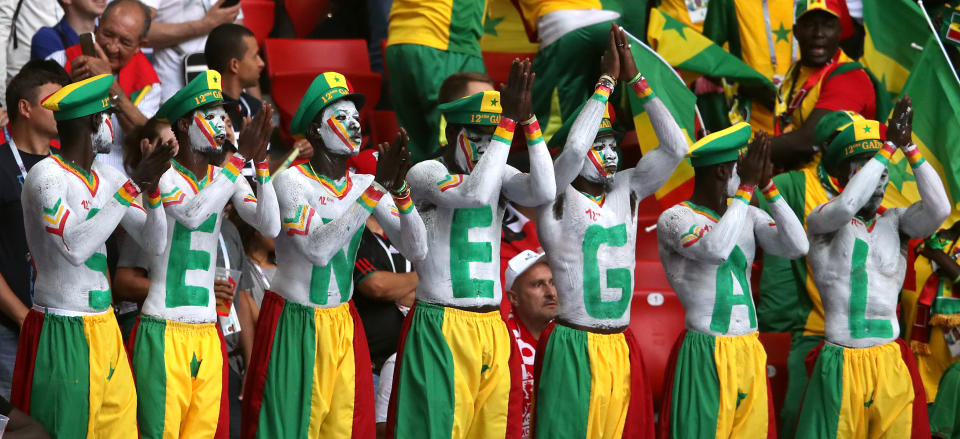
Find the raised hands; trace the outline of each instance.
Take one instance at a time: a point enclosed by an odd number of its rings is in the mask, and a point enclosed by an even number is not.
[[[770,138],[765,131],[756,131],[753,140],[750,145],[746,154],[739,159],[738,170],[742,185],[757,186],[764,187],[768,185],[773,175],[773,165],[770,159]]]
[[[171,139],[161,144],[159,137],[152,143],[144,139],[141,142],[141,147],[144,151],[144,141],[149,145],[142,160],[140,161],[131,174],[131,180],[140,188],[143,193],[150,193],[156,190],[160,178],[170,167],[170,160],[174,154],[174,143]]]
[[[378,158],[376,168],[375,181],[388,190],[393,193],[401,190],[404,185],[407,172],[411,166],[410,159],[410,155],[406,147],[409,139],[405,130],[401,128],[397,136],[392,143],[382,143],[377,146],[378,152]]]
[[[608,76],[612,78],[614,82],[618,79],[621,69],[620,51],[618,45],[618,28],[616,24],[611,24],[611,28],[609,34],[608,45],[601,59],[601,69],[602,75]]]
[[[273,130],[272,122],[273,108],[263,100],[262,103],[262,110],[252,118],[244,118],[243,125],[239,136],[237,148],[240,155],[257,163],[266,160],[267,154],[267,149]]]
[[[630,40],[622,27],[612,24],[611,27],[611,36],[615,38],[616,49],[618,53],[620,68],[619,72],[621,81],[632,81],[638,74],[638,70],[632,54]]]
[[[532,115],[532,88],[535,74],[531,72],[531,63],[529,59],[519,60],[515,59],[512,64],[508,84],[502,85],[501,98],[501,104],[503,111],[503,116],[518,122],[528,120]]]
[[[912,119],[913,113],[912,100],[909,96],[905,95],[896,105],[892,114],[888,121],[887,138],[898,147],[902,149],[912,144]]]

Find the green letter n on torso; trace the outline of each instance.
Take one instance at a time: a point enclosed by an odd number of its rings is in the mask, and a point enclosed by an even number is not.
[[[493,220],[492,206],[485,206],[474,208],[455,208],[450,228],[450,266],[453,294],[453,298],[474,298],[479,297],[494,298],[494,281],[486,279],[474,279],[470,277],[470,262],[477,262],[488,263],[492,261],[492,244],[488,242],[473,242],[469,240],[469,229],[474,228],[489,227]]]
[[[628,268],[612,268],[606,270],[606,282],[607,288],[621,289],[620,299],[612,301],[603,301],[602,296],[600,269],[598,258],[598,252],[601,245],[606,245],[612,247],[619,247],[625,245],[627,240],[625,223],[608,228],[595,224],[588,227],[585,232],[582,248],[583,256],[583,285],[585,310],[589,316],[599,319],[615,319],[621,317],[632,299],[632,274]]]
[[[353,235],[348,245],[346,254],[342,248],[336,253],[326,266],[313,266],[310,281],[310,302],[320,305],[326,305],[328,301],[331,271],[332,269],[341,298],[341,303],[346,302],[349,298],[352,288],[353,273],[357,250],[361,239],[363,228],[359,228]],[[324,225],[330,222],[334,219],[322,218]]]

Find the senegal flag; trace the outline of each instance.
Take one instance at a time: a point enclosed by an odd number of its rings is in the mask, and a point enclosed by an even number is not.
[[[695,136],[699,118],[696,107],[696,98],[669,64],[652,49],[628,33],[634,60],[639,71],[643,74],[651,88],[669,110],[691,144]],[[688,159],[684,159],[671,177],[654,195],[662,207],[666,208],[685,200],[692,194],[694,171]],[[630,100],[630,106],[641,151],[645,154],[657,147],[659,143],[652,126],[649,116],[634,93],[626,93]]]
[[[480,41],[481,48],[485,52],[523,53],[537,53],[538,43],[529,41],[520,13],[509,0],[487,0],[486,15],[484,22],[484,31]]]
[[[863,63],[881,82],[893,98],[900,93],[908,76],[920,57],[922,48],[930,33],[921,8],[912,0],[886,0],[884,1],[863,1],[863,16],[865,32]],[[887,115],[877,115],[881,119]]]
[[[647,32],[647,39],[653,49],[670,65],[676,68],[714,77],[724,77],[730,81],[748,85],[774,87],[769,79],[698,32],[656,8],[651,11]]]
[[[960,85],[950,66],[949,61],[937,41],[935,36],[931,36],[925,45],[920,57],[903,87],[903,94],[908,95],[912,98],[914,111],[913,122],[913,141],[919,148],[924,158],[937,170],[945,184],[954,212],[945,224],[949,224],[958,219],[957,204],[960,199],[960,144],[956,144],[960,136]],[[891,163],[891,183],[901,185],[903,194],[909,200],[919,200],[912,175],[906,176],[900,181],[895,180],[899,177],[898,168],[910,169],[900,153],[901,161]],[[930,30],[925,33],[930,36]]]

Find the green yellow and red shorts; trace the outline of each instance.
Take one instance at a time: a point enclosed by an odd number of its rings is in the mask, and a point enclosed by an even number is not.
[[[738,336],[716,336],[684,330],[673,347],[666,369],[665,386],[657,438],[776,438],[775,416],[766,371],[766,353],[756,333]]]
[[[374,398],[370,357],[363,327],[352,301],[330,308],[316,308],[285,300],[273,291],[265,294],[258,320],[251,362],[247,372],[243,406],[242,438],[370,438],[375,436]]]
[[[223,337],[216,323],[188,323],[166,320],[141,314],[134,328],[128,347],[132,359],[134,376],[138,392],[138,419],[141,438],[157,439],[198,437],[224,439],[229,437],[228,365]]]
[[[519,438],[522,431],[522,415],[521,358],[515,343],[499,311],[474,312],[417,301],[405,320],[399,347],[387,425],[387,438]]]
[[[798,419],[796,438],[926,438],[931,437],[924,389],[909,346],[900,338],[893,342],[867,348],[847,348],[827,343],[811,353],[810,359],[815,361]]]
[[[537,438],[651,438],[654,432],[654,423],[651,392],[648,385],[640,350],[630,330],[618,333],[606,334],[588,332],[559,324],[551,323],[539,338],[535,368],[535,387],[533,436]]]
[[[99,314],[84,314],[35,306],[28,314],[21,330],[12,386],[11,403],[40,422],[53,437],[62,438],[137,438],[137,395],[120,331],[112,307]]]

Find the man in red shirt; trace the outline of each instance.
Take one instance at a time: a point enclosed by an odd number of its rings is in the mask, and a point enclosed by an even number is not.
[[[505,274],[505,294],[512,306],[512,311],[507,319],[507,326],[516,341],[522,361],[523,418],[522,439],[530,438],[531,424],[532,398],[534,390],[534,366],[537,344],[542,332],[558,312],[558,298],[551,270],[546,262],[544,253],[524,250],[509,260]]]
[[[853,111],[868,119],[876,119],[879,109],[883,118],[890,108],[879,108],[873,80],[868,72],[840,49],[842,0],[799,0],[797,6],[794,30],[801,57],[788,71],[780,88],[777,102],[775,126],[778,136],[772,140],[772,160],[780,169],[789,170],[801,168],[818,158],[814,129],[822,116],[833,111],[844,110]]]

